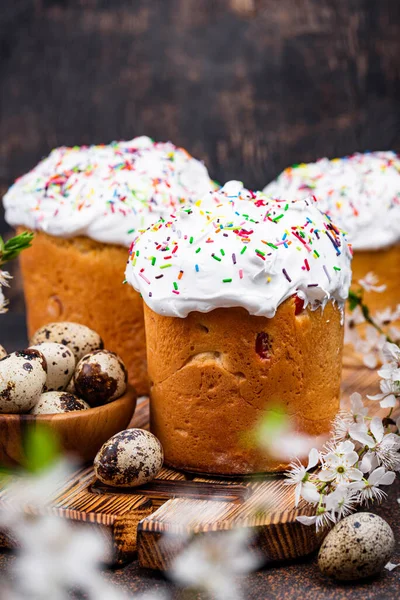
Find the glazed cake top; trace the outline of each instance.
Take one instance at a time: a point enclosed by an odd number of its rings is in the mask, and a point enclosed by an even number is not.
[[[300,198],[313,194],[318,198],[320,208],[331,216],[333,220],[347,232],[355,250],[370,250],[388,247],[400,241],[400,157],[392,151],[382,152],[358,153],[347,157],[331,159],[323,158],[314,163],[295,165],[284,170],[277,179],[264,188],[264,192],[272,197],[289,199]]]
[[[129,141],[114,142],[108,145],[65,147],[56,148],[31,171],[17,180],[4,197],[6,220],[12,226],[22,225],[34,230],[40,230],[54,236],[67,237],[83,235],[101,242],[129,246],[136,233],[180,205],[215,187],[210,180],[206,167],[183,150],[170,143],[155,142],[148,137],[142,136]]]
[[[126,279],[142,296],[147,305],[156,313],[168,316],[184,317],[193,311],[208,312],[219,307],[245,307],[250,314],[273,317],[279,305],[286,299],[295,294],[314,309],[333,298],[341,307],[347,296],[351,278],[351,249],[343,233],[319,210],[313,197],[295,201],[274,200],[259,192],[254,193],[244,189],[241,183],[232,181],[216,192],[211,192],[190,207],[182,208],[159,221],[137,236],[131,246],[126,272]]]

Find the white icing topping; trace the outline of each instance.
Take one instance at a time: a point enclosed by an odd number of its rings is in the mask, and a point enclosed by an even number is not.
[[[329,160],[324,158],[314,163],[295,165],[284,170],[277,179],[264,188],[264,192],[272,197],[289,199],[306,197],[313,193],[318,199],[320,209],[328,213],[337,224],[347,232],[354,249],[361,250],[384,248],[399,242],[400,238],[400,157],[393,152],[385,152],[357,153],[351,156]]]
[[[169,142],[163,143],[153,142],[150,138],[143,136],[130,141],[86,147],[62,147],[54,150],[31,171],[17,180],[4,197],[6,220],[12,226],[22,225],[34,230],[40,230],[55,236],[68,237],[83,235],[98,241],[128,246],[139,230],[146,227],[181,204],[188,202],[215,187],[210,180],[206,167],[183,150]]]
[[[190,207],[182,208],[165,221],[161,220],[139,235],[132,244],[125,278],[143,297],[148,306],[156,313],[169,316],[184,317],[192,311],[208,312],[218,307],[245,307],[250,314],[273,317],[278,306],[295,293],[314,309],[333,298],[341,307],[348,294],[351,277],[351,251],[343,234],[333,225],[328,217],[319,211],[313,198],[290,202],[272,200],[260,192],[254,193],[244,189],[239,182],[229,182],[218,192],[211,192]]]

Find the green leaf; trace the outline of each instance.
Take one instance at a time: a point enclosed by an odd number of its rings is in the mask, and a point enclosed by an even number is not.
[[[361,295],[351,290],[350,289],[348,299],[348,303],[350,311],[353,311],[356,307],[362,303],[362,299]]]
[[[34,236],[34,234],[29,232],[24,232],[18,235],[11,238],[5,242],[0,237],[0,266],[6,262],[15,258],[24,250],[30,247]]]
[[[37,424],[28,428],[23,440],[25,459],[24,467],[29,471],[35,473],[46,469],[56,460],[60,453],[60,448],[58,440],[53,430],[44,424]]]
[[[366,321],[370,322],[371,318],[370,316],[370,312],[368,306],[364,304],[361,304],[361,307],[362,313]]]

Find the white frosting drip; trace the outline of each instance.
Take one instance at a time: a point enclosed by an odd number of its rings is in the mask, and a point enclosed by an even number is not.
[[[384,152],[358,153],[345,158],[328,160],[324,158],[314,163],[297,165],[285,169],[278,178],[264,188],[264,192],[272,197],[289,199],[306,197],[313,193],[318,199],[320,209],[328,213],[336,223],[346,231],[355,250],[370,250],[388,247],[400,241],[400,157],[392,151]]]
[[[351,278],[351,251],[344,236],[317,207],[314,198],[290,202],[272,200],[259,192],[255,194],[244,189],[239,182],[229,182],[218,192],[211,192],[191,207],[182,208],[167,220],[156,223],[137,237],[131,247],[125,278],[142,296],[147,305],[156,313],[169,316],[184,317],[193,311],[208,312],[218,307],[245,307],[250,314],[273,317],[279,305],[295,293],[314,309],[333,299],[341,306],[347,297]]]
[[[86,236],[101,242],[128,246],[139,230],[144,229],[161,216],[167,215],[178,206],[214,188],[205,166],[182,149],[170,143],[158,143],[143,135],[130,141],[87,147],[62,147],[54,150],[31,171],[17,180],[4,197],[5,216],[8,223],[13,226],[23,226],[59,237]]]

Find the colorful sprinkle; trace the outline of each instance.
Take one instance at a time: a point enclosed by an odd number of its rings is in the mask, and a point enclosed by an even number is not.
[[[173,316],[176,302],[178,316],[185,316],[185,302],[189,310],[196,310],[195,298],[199,298],[199,310],[211,310],[213,306],[213,291],[215,287],[215,306],[242,306],[260,315],[273,316],[279,303],[299,292],[307,304],[318,306],[325,299],[311,290],[318,288],[326,292],[326,299],[334,298],[341,307],[349,281],[350,251],[343,233],[315,207],[313,199],[293,201],[283,210],[285,203],[268,198],[260,193],[248,196],[229,194],[221,202],[222,190],[205,198],[195,206],[177,213],[169,221],[157,222],[136,238],[131,249],[127,275],[155,311]],[[152,294],[151,302],[138,273],[145,263],[149,266],[150,262],[156,270],[168,267],[169,271],[165,279],[159,282],[154,276],[150,277]],[[197,258],[202,249],[201,276],[195,277],[200,270]],[[213,252],[204,251],[206,244],[216,243]],[[170,303],[172,294],[181,291],[180,299]],[[265,223],[262,218],[266,210],[269,216]],[[328,274],[343,271],[331,279]],[[234,284],[226,289],[220,284]],[[337,248],[340,248],[341,256],[337,257]],[[140,248],[141,258],[135,255]],[[191,231],[190,237],[184,230]],[[153,265],[154,256],[158,261]]]

